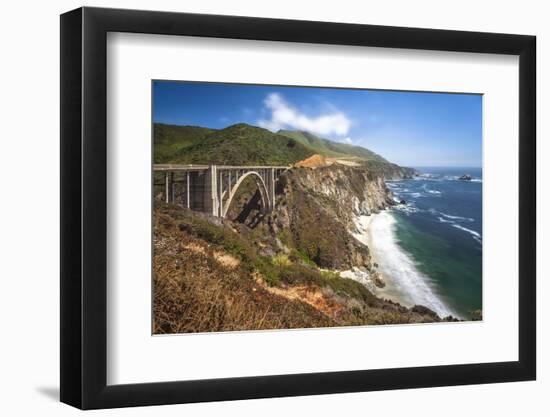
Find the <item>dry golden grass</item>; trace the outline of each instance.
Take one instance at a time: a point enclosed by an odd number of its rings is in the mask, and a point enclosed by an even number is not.
[[[155,227],[154,286],[154,322],[153,330],[155,334],[269,329],[329,326],[334,325],[331,319],[311,306],[296,300],[291,300],[271,294],[253,280],[249,272],[240,267],[237,259],[216,249],[209,247],[203,242],[173,227],[172,220],[159,214]]]
[[[314,168],[325,166],[327,165],[326,159],[323,155],[315,154],[305,159],[294,164],[295,167],[299,167]]]
[[[158,206],[155,211],[154,243],[153,330],[154,334],[273,329],[305,328],[438,321],[433,317],[414,312],[397,304],[378,299],[354,281],[338,278],[336,274],[320,272],[305,266],[296,265],[285,255],[275,256],[269,264],[264,263],[251,246],[229,227],[206,224],[191,213],[171,206]],[[269,272],[276,267],[280,282],[272,283],[256,268],[261,265]],[[209,241],[205,236],[212,236]]]

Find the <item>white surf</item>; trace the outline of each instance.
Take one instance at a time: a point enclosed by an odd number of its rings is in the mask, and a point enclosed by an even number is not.
[[[360,216],[357,220],[358,233],[353,236],[369,247],[375,261],[379,265],[378,269],[382,274],[386,283],[386,288],[377,291],[377,295],[388,298],[410,307],[416,304],[425,306],[433,310],[441,317],[452,315],[458,318],[458,315],[449,309],[432,288],[429,278],[418,269],[415,262],[410,255],[403,250],[398,244],[395,233],[396,220],[390,212],[385,211],[375,215],[367,216]]]

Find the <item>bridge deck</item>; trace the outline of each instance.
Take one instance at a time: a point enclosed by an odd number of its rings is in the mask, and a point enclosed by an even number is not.
[[[210,167],[207,165],[189,165],[169,164],[153,164],[153,171],[197,171],[206,170]]]
[[[153,171],[198,171],[207,170],[209,167],[209,165],[197,165],[191,164],[187,165],[179,164],[153,164]],[[263,166],[238,166],[220,165],[216,165],[217,170],[232,169],[246,169],[250,170],[257,169],[267,169],[271,168],[278,169],[288,169],[290,166],[273,166],[269,165]]]

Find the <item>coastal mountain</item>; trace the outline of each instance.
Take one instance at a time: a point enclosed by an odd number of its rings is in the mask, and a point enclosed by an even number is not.
[[[186,126],[168,125],[155,123],[153,132],[154,140],[154,159],[155,163],[168,163],[175,160],[176,156],[181,149],[189,148],[199,143],[216,130],[195,126]]]
[[[155,124],[154,129],[155,155],[154,159],[156,163],[205,164],[238,165],[290,165],[311,156],[314,152],[291,138],[273,133],[268,130],[244,124],[236,124],[223,129],[216,130],[190,126],[178,126],[159,124]]]
[[[298,142],[311,149],[316,153],[327,157],[344,158],[355,157],[365,161],[376,161],[382,163],[388,163],[388,161],[381,156],[363,147],[337,142],[318,137],[308,132],[302,131],[279,130],[277,133],[284,136],[295,139]]]
[[[308,132],[283,130],[275,133],[265,129],[242,123],[230,126],[223,129],[213,129],[194,126],[180,126],[155,123],[154,128],[154,163],[205,164],[244,165],[292,165],[314,155],[320,155],[333,162],[350,165],[367,167],[370,171],[389,179],[397,179],[414,176],[414,169],[401,167],[388,161],[381,156],[363,147],[340,143],[318,137]]]

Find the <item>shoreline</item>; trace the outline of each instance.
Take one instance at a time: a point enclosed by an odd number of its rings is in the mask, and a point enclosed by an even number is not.
[[[440,318],[451,316],[461,318],[458,314],[450,309],[437,295],[432,288],[427,277],[417,268],[415,260],[399,245],[395,236],[395,231],[394,227],[396,220],[390,210],[386,210],[368,216],[360,215],[356,217],[355,222],[357,229],[353,236],[368,247],[370,251],[372,265],[377,264],[375,271],[381,275],[385,284],[383,288],[376,287],[370,284],[366,285],[377,297],[390,300],[409,308],[419,305],[425,306],[437,313]],[[365,285],[365,281],[371,283],[368,271],[361,277],[361,271],[355,271],[355,276],[346,276],[357,280]]]
[[[361,215],[356,217],[355,222],[358,232],[351,234],[358,240],[369,248],[371,259],[371,264],[381,265],[379,257],[380,257],[375,248],[372,231],[370,227],[376,216],[380,216],[381,213],[373,213],[367,216]],[[395,284],[391,276],[377,268],[378,272],[380,273],[385,284],[384,288],[374,287],[374,292],[377,297],[381,298],[385,298],[409,308],[414,306],[400,294],[394,290]],[[388,289],[392,286],[392,290]]]

